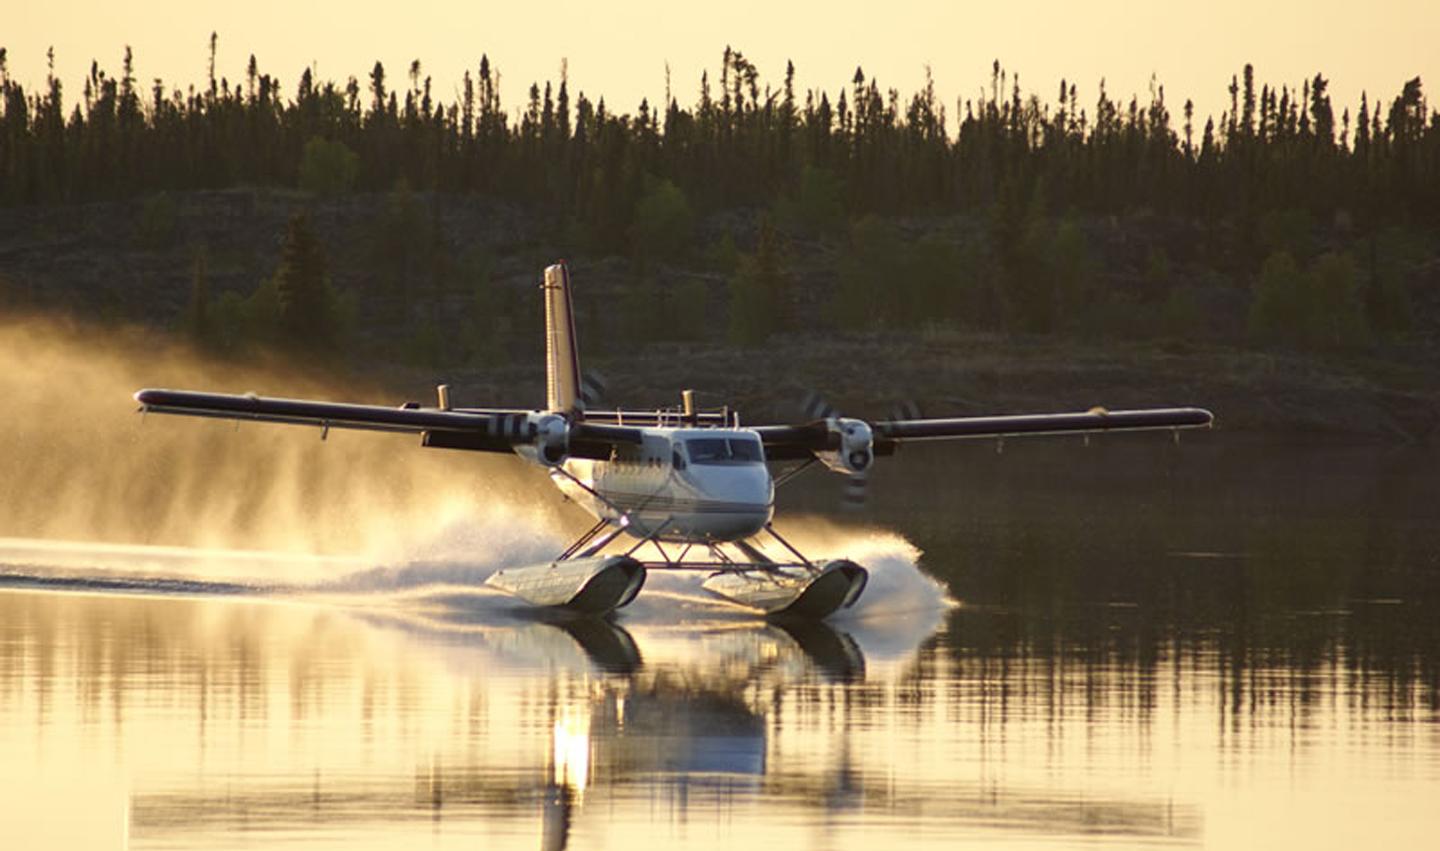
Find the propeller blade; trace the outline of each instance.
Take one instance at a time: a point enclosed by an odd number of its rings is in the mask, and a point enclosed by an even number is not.
[[[888,436],[894,424],[909,421],[922,419],[923,415],[920,406],[913,400],[904,400],[894,405],[890,410],[888,420],[875,424],[877,432],[883,436]]]
[[[604,397],[608,383],[602,374],[594,370],[587,370],[582,376],[578,396],[582,410],[598,407]]]
[[[839,411],[831,405],[818,393],[812,390],[807,391],[802,401],[802,410],[805,416],[813,420],[829,419],[840,415]]]
[[[845,485],[842,506],[845,510],[856,511],[863,509],[867,501],[868,481],[868,472],[861,472],[850,475]]]
[[[922,419],[923,414],[919,404],[912,399],[907,399],[894,405],[890,413],[890,419],[894,421],[904,421]]]
[[[841,509],[847,511],[858,511],[863,509],[867,501],[868,485],[868,470],[850,474],[846,481],[842,494]],[[807,390],[803,398],[801,408],[804,416],[812,421],[836,419],[842,416],[841,411],[833,406],[814,390]]]

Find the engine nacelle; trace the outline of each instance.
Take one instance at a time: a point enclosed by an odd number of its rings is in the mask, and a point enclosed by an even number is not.
[[[568,442],[569,424],[565,418],[557,414],[545,413],[526,414],[529,439],[526,443],[517,443],[514,448],[516,452],[527,459],[548,467],[558,466],[565,460],[569,451]]]
[[[869,425],[862,420],[847,418],[837,418],[827,421],[832,437],[830,442],[835,448],[815,454],[831,471],[853,475],[868,471],[874,460],[873,434]]]

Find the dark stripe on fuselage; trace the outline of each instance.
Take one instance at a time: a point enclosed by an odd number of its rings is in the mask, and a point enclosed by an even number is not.
[[[770,510],[772,506],[745,502],[728,502],[712,500],[675,498],[634,494],[619,494],[612,492],[605,492],[604,497],[622,510],[669,511],[679,511],[687,513],[727,513],[748,514],[763,513]]]

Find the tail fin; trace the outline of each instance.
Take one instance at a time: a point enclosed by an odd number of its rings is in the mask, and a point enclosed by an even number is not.
[[[563,262],[546,267],[543,288],[545,293],[546,327],[547,409],[554,412],[576,414],[583,410],[580,394],[580,373],[568,269]]]

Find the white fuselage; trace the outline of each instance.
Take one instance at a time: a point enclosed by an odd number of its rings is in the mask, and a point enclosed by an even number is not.
[[[655,536],[669,542],[696,543],[734,541],[756,535],[773,518],[774,484],[764,460],[759,437],[755,432],[741,428],[642,428],[643,444],[626,447],[610,460],[566,459],[562,471],[552,470],[551,478],[562,491],[600,519],[616,523],[629,516],[625,531],[636,537]]]

